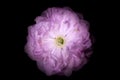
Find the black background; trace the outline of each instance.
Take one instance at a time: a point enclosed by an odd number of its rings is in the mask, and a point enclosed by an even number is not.
[[[107,4],[103,2],[99,2],[95,0],[85,0],[81,1],[75,0],[41,0],[37,1],[14,1],[9,3],[8,1],[6,4],[7,8],[3,10],[7,10],[6,14],[7,18],[7,20],[5,20],[5,22],[9,20],[9,22],[4,25],[9,24],[10,21],[11,26],[7,26],[7,30],[8,32],[7,37],[8,35],[7,41],[9,45],[10,46],[4,47],[9,49],[6,50],[7,55],[4,63],[6,66],[4,71],[5,75],[8,75],[10,79],[20,79],[43,80],[64,80],[62,79],[69,80],[94,80],[103,79],[106,77],[108,78],[111,71],[112,71],[108,65],[111,61],[109,58],[110,58],[110,54],[113,53],[105,49],[110,45],[106,38],[109,38],[109,34],[108,36],[111,27],[109,26],[109,30],[107,30],[108,28],[108,26],[105,25],[107,15],[106,10],[110,9],[103,6]],[[24,51],[24,47],[27,41],[26,42],[27,30],[28,26],[35,24],[34,19],[38,16],[45,10],[50,7],[70,7],[73,11],[84,14],[83,15],[85,20],[87,20],[90,24],[90,33],[94,36],[95,40],[95,42],[93,46],[93,53],[89,60],[88,64],[87,64],[80,70],[76,72],[73,72],[71,76],[70,77],[60,76],[47,76],[37,68],[36,63],[30,59]],[[109,53],[109,57],[108,55]]]

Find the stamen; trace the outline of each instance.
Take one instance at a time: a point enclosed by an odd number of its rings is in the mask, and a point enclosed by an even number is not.
[[[57,39],[56,37],[56,43],[58,46],[62,46],[64,43],[64,39],[62,37],[58,37]]]

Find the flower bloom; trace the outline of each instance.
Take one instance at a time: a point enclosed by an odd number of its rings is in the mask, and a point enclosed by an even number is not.
[[[29,27],[28,28],[27,44],[25,46],[25,50],[28,55],[32,60],[36,61],[39,69],[48,75],[58,74],[63,75],[70,76],[72,72],[72,71],[80,69],[87,61],[87,55],[91,52],[87,50],[91,48],[91,45],[90,34],[88,30],[89,28],[88,22],[84,20],[82,16],[79,16],[72,11],[71,9],[65,8],[50,8],[43,12],[41,16],[38,16],[35,20],[36,22],[37,23]]]

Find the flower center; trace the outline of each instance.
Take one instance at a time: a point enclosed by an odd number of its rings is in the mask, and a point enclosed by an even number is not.
[[[56,37],[56,43],[58,46],[62,46],[64,43],[64,39],[62,37],[58,37],[57,39]]]

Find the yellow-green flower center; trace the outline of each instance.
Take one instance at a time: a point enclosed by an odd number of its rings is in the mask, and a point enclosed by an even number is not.
[[[56,37],[56,43],[58,46],[62,46],[64,43],[64,39],[62,37],[58,37],[57,39]]]

